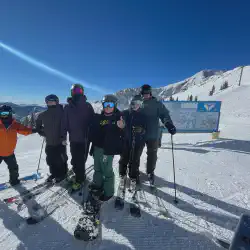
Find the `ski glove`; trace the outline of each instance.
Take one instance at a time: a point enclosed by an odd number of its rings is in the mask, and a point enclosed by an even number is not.
[[[171,123],[166,123],[165,126],[168,130],[168,132],[172,135],[176,134],[176,127]]]

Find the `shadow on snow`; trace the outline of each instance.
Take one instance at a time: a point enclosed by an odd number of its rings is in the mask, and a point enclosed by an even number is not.
[[[157,189],[157,196],[166,202],[170,203],[175,206],[179,209],[186,212],[190,213],[202,218],[207,221],[229,230],[234,230],[239,220],[238,218],[228,215],[207,210],[206,209],[198,208],[186,201],[182,200],[178,194],[178,192],[183,193],[191,197],[199,200],[230,213],[238,217],[244,213],[250,213],[250,211],[232,204],[227,203],[216,198],[200,192],[190,188],[176,183],[178,204],[173,203],[174,197],[171,195],[166,193],[159,189]],[[155,176],[155,182],[158,188],[166,187],[174,189],[174,183],[167,181],[160,177]],[[142,183],[141,185],[143,189],[150,192],[149,187],[142,182],[147,180],[146,174],[141,172],[141,179]]]

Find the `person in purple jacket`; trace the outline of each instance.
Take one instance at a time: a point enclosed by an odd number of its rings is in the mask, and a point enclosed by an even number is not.
[[[89,146],[89,129],[93,120],[94,114],[93,108],[91,104],[87,102],[87,98],[84,94],[84,89],[82,85],[78,84],[74,84],[71,88],[71,97],[67,99],[68,103],[64,108],[64,115],[62,125],[62,138],[66,138],[68,132],[69,136],[71,156],[72,156],[71,163],[75,176],[73,181],[72,188],[74,191],[80,189],[82,184],[85,180],[85,164],[88,156]]]

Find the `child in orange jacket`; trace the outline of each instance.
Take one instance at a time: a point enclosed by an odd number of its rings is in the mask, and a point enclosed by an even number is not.
[[[20,183],[18,170],[18,166],[14,152],[15,148],[16,148],[17,138],[17,133],[24,135],[28,135],[33,133],[36,132],[36,131],[26,127],[19,123],[14,119],[13,120],[12,114],[13,112],[11,107],[6,105],[2,105],[4,106],[0,106],[0,164],[3,160],[7,164],[9,171],[9,182],[12,186],[16,185]]]

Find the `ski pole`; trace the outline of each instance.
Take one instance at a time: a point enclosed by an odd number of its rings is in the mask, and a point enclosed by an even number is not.
[[[45,140],[45,138],[43,138],[43,142],[42,143],[40,155],[37,169],[37,176],[40,168],[40,164],[42,152]]]
[[[173,139],[173,135],[171,135],[171,139],[172,149],[172,153],[173,167],[174,182],[174,184],[175,196],[174,201],[177,205],[178,201],[176,197],[176,187],[175,172],[175,168],[174,153]]]

